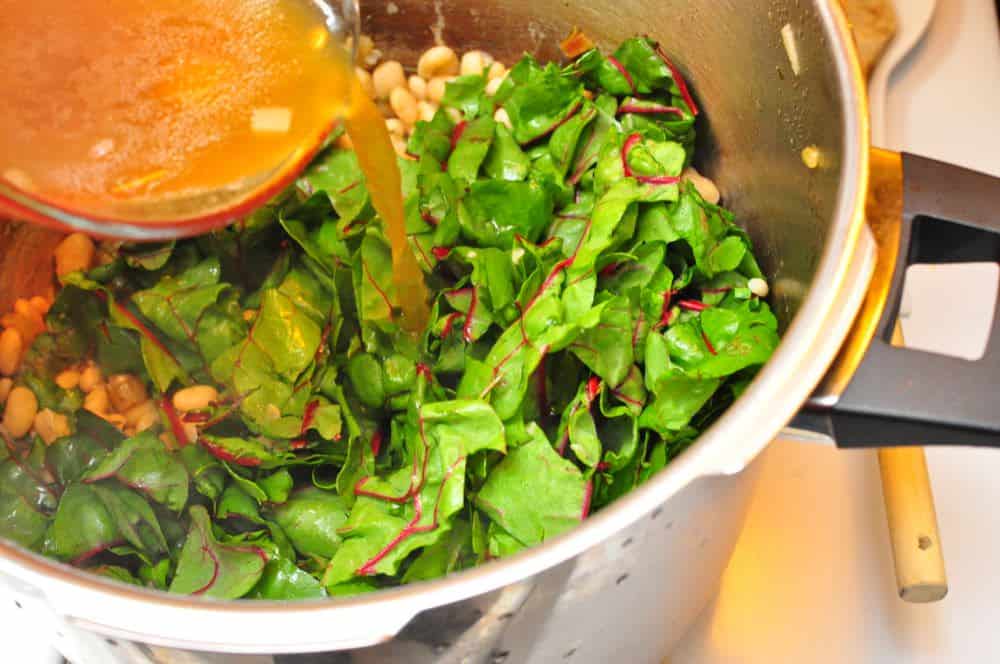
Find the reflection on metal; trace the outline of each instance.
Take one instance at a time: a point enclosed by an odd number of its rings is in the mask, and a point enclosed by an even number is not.
[[[782,430],[776,440],[784,440],[810,444],[835,445],[834,439],[829,435],[804,428],[789,426]]]
[[[850,335],[831,369],[811,401],[815,404],[830,408],[844,391],[864,357],[884,310],[891,286],[899,251],[903,203],[903,174],[901,154],[879,149],[872,149],[870,159],[870,172],[869,193],[865,211],[869,227],[878,247],[877,261],[866,298]]]

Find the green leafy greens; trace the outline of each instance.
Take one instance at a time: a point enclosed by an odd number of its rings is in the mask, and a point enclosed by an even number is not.
[[[631,39],[610,57],[591,50],[563,68],[524,57],[492,98],[483,76],[463,76],[449,85],[441,112],[415,127],[403,160],[408,236],[433,295],[431,323],[423,336],[412,338],[397,325],[390,250],[354,153],[333,146],[321,154],[293,188],[240,224],[204,237],[148,248],[126,247],[112,264],[68,277],[18,381],[35,389],[45,406],[70,417],[72,433],[48,446],[32,436],[0,445],[0,536],[119,581],[214,598],[293,599],[343,595],[429,579],[523,550],[565,532],[654,474],[690,444],[737,396],[778,345],[777,323],[767,304],[751,294],[748,280],[761,277],[748,237],[727,210],[705,201],[681,175],[693,157],[696,109],[683,81],[651,40]],[[83,409],[79,391],[58,389],[52,379],[62,367],[90,356],[111,372],[131,372],[146,382],[163,416],[151,429],[127,435]],[[205,383],[221,396],[204,411],[178,414],[169,402],[178,389]],[[510,125],[494,120],[498,106],[506,111]]]

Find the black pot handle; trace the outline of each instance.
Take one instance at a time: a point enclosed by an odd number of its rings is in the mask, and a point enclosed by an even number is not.
[[[830,434],[840,447],[879,447],[903,445],[967,445],[1000,447],[1000,307],[994,316],[987,351],[983,358],[976,362],[890,345],[899,310],[907,267],[917,263],[1000,262],[1000,178],[921,157],[902,154],[903,211],[898,254],[887,301],[866,354],[844,390],[834,402],[802,412],[800,424]]]

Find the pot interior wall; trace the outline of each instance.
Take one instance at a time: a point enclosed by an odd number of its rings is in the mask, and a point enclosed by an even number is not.
[[[419,53],[436,40],[461,49],[481,48],[510,64],[526,51],[542,59],[559,59],[558,41],[577,25],[604,48],[612,49],[622,40],[641,32],[657,39],[688,76],[703,110],[698,167],[718,182],[726,203],[750,232],[774,289],[776,309],[783,324],[789,323],[811,283],[832,223],[841,174],[840,156],[845,139],[843,105],[835,84],[834,60],[813,3],[785,0],[762,3],[751,0],[714,0],[710,2],[685,0],[588,0],[541,2],[534,0],[396,0],[392,2],[363,2],[363,29],[374,36],[378,45],[406,64],[416,63]],[[793,72],[780,32],[787,23],[795,33],[800,68]],[[814,144],[824,155],[819,169],[811,170],[804,166],[800,151]]]

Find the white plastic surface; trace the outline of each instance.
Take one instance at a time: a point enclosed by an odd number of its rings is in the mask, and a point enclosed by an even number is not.
[[[935,605],[909,605],[897,599],[877,463],[873,452],[843,452],[824,446],[777,443],[766,453],[757,496],[719,597],[671,659],[671,664],[833,664],[943,664],[996,662],[1000,644],[996,621],[1000,582],[995,563],[1000,546],[1000,521],[995,517],[1000,500],[1000,450],[941,449],[927,451],[950,587],[948,598]],[[941,0],[926,39],[893,78],[888,102],[889,120],[885,147],[929,156],[1000,176],[1000,42],[994,0]],[[906,303],[905,335],[910,344],[968,354],[981,340],[989,313],[985,303],[995,299],[995,266],[923,269]],[[902,12],[908,0],[897,0]]]
[[[900,63],[924,37],[932,21],[938,0],[905,0],[905,10],[897,12],[897,32],[872,74],[869,83],[869,101],[871,113],[871,127],[873,144],[879,147],[888,147],[886,143],[887,133],[891,120],[886,110],[889,88],[893,75]],[[904,7],[902,2],[896,3]]]
[[[0,661],[28,664],[60,664],[62,658],[49,642],[49,636],[34,618],[35,614],[30,613],[10,596],[0,590],[0,625],[3,625],[3,639],[0,648]]]

